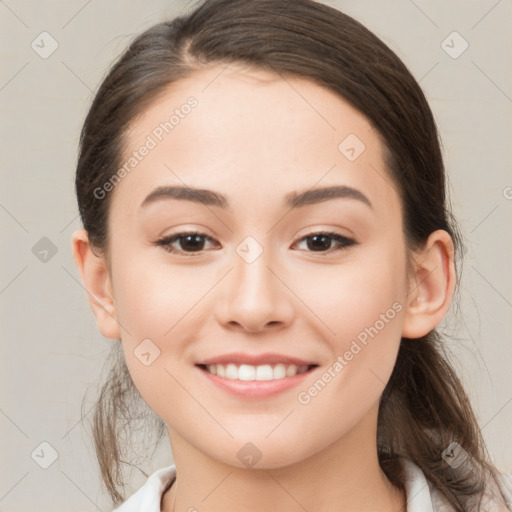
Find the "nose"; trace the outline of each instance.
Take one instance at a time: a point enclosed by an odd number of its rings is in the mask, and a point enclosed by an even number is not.
[[[292,299],[292,294],[285,284],[286,280],[280,274],[279,267],[267,257],[265,250],[256,260],[249,263],[235,253],[233,257],[234,267],[226,278],[226,282],[219,296],[216,311],[217,321],[228,328],[237,329],[252,333],[274,329],[278,329],[290,324],[294,317],[295,312]]]

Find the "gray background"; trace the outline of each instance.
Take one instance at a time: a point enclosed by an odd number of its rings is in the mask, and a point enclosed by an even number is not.
[[[84,408],[86,418],[94,399],[94,389],[111,342],[100,337],[72,260],[70,236],[80,226],[73,190],[74,168],[79,131],[93,94],[112,60],[122,51],[133,36],[154,23],[189,10],[194,3],[157,0],[76,0],[61,2],[46,0],[0,0],[0,29],[3,51],[0,73],[1,145],[0,225],[3,239],[0,275],[1,339],[2,343],[0,413],[1,450],[0,511],[109,511],[108,497],[102,489],[89,435],[80,422],[82,397],[87,392]],[[512,8],[511,0],[391,1],[342,0],[325,2],[346,11],[375,31],[407,64],[427,94],[442,134],[454,209],[466,236],[466,259],[461,291],[461,316],[449,315],[445,331],[457,336],[447,341],[471,396],[492,457],[501,469],[512,470],[512,382],[510,366],[512,359],[512,304],[511,237],[512,181],[510,147],[512,136],[512,34],[510,27]],[[171,462],[166,436],[153,459],[142,461],[148,473]],[[45,59],[39,54],[52,48],[50,38],[39,35],[46,30],[59,45],[56,51]],[[51,449],[40,442],[48,442],[59,456],[47,470],[39,466],[50,461]],[[129,493],[137,488],[145,478],[135,470]],[[470,45],[464,53],[454,58],[464,48],[464,39]]]

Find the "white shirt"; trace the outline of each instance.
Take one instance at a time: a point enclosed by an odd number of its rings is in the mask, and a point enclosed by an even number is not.
[[[455,510],[447,503],[445,498],[427,481],[424,474],[418,466],[408,459],[402,458],[402,462],[405,475],[405,488],[407,503],[407,512],[451,512]],[[129,498],[112,512],[161,512],[160,505],[163,492],[176,477],[175,466],[169,466],[153,472],[144,484]],[[480,510],[486,512],[512,512],[512,474],[505,474],[501,476],[499,489],[492,492],[487,492],[484,496],[484,501]]]

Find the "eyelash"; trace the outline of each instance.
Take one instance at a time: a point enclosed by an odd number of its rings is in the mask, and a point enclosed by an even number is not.
[[[194,231],[178,233],[158,240],[153,244],[155,245],[164,248],[167,252],[177,254],[188,255],[185,257],[193,257],[193,255],[203,253],[204,249],[197,251],[189,251],[177,250],[172,247],[172,244],[188,236],[196,235],[205,238],[209,241],[213,241],[212,238],[203,233]],[[350,247],[359,244],[354,240],[333,232],[320,231],[312,233],[301,238],[299,242],[318,236],[325,236],[341,244],[336,248],[332,249],[332,248],[325,251],[307,251],[313,253],[317,253],[321,255],[330,254],[337,251],[346,250]]]

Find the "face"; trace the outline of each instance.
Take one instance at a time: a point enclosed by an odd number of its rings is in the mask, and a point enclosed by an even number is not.
[[[249,443],[244,449],[263,455],[258,467],[276,467],[306,459],[349,436],[361,425],[375,422],[379,398],[392,371],[402,333],[403,307],[407,297],[406,253],[400,200],[384,165],[384,148],[378,133],[363,116],[337,95],[305,79],[278,76],[266,72],[223,66],[206,69],[170,86],[130,127],[125,153],[126,171],[114,188],[109,219],[111,286],[123,347],[132,378],[145,401],[166,423],[171,439],[179,439],[214,459],[239,466],[244,464],[239,449]]]

